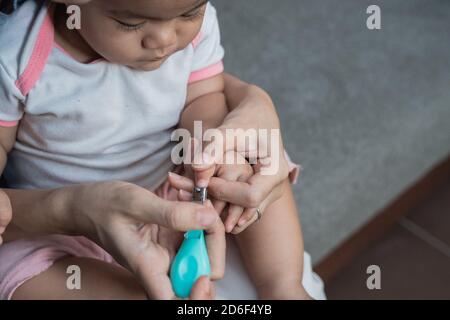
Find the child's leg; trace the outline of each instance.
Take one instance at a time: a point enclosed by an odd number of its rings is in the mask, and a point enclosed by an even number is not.
[[[261,220],[255,223],[237,237],[237,242],[249,274],[257,288],[260,298],[265,299],[296,299],[309,298],[301,285],[303,268],[303,240],[296,207],[289,181],[285,180],[283,196],[266,209]]]
[[[56,262],[47,270],[27,281],[15,290],[12,299],[24,300],[35,299],[51,300],[56,299],[89,299],[97,300],[110,299],[146,299],[146,295],[144,290],[138,283],[129,271],[107,262],[88,258],[82,258],[73,257],[62,259]],[[81,290],[69,290],[66,285],[69,274],[66,273],[67,267],[71,265],[76,265],[80,267],[81,271]]]

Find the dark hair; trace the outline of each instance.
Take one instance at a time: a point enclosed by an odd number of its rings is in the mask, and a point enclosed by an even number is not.
[[[10,14],[15,10],[22,4],[26,1],[24,0],[0,0],[0,12],[6,14]]]

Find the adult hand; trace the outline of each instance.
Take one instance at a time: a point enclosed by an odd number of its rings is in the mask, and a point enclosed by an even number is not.
[[[180,234],[174,231],[185,231],[195,229],[206,231],[206,240],[211,266],[211,279],[218,279],[224,276],[225,244],[224,227],[217,214],[210,203],[204,206],[189,202],[167,201],[158,197],[149,191],[136,185],[123,182],[100,182],[93,184],[70,186],[70,198],[73,233],[86,236],[108,251],[119,263],[134,273],[145,289],[149,297],[153,299],[171,299],[175,297],[168,274],[171,261],[180,242]],[[191,298],[205,299],[213,297],[214,291],[208,279],[200,279],[193,288]]]
[[[230,112],[220,127],[216,129],[216,135],[224,139],[216,139],[210,142],[203,142],[203,152],[199,155],[198,148],[194,148],[194,159],[197,159],[192,166],[197,186],[208,187],[209,194],[215,199],[214,206],[218,212],[221,212],[227,203],[247,208],[241,218],[245,222],[239,226],[245,228],[257,219],[257,208],[262,213],[272,203],[279,199],[282,194],[282,184],[289,175],[289,168],[280,134],[278,118],[270,98],[259,89],[251,87],[256,93],[251,94],[246,91],[245,95],[253,98],[242,102]],[[227,166],[226,158],[221,157],[229,151],[234,151],[255,162],[253,168],[254,174],[246,181],[229,181],[212,176],[217,172],[218,166]],[[182,179],[172,179],[171,183],[173,187],[191,192],[193,187]],[[242,91],[248,87],[233,84],[232,89],[236,92]],[[228,130],[233,130],[231,135],[226,135]],[[258,134],[261,132],[268,134],[266,136]],[[256,134],[248,134],[253,130]]]
[[[233,164],[224,164],[215,166],[215,177],[228,181],[235,181],[246,182],[254,174],[253,169],[241,155],[233,151],[228,151],[226,156],[235,160]],[[215,209],[221,215],[227,233],[239,234],[245,230],[249,225],[243,215],[245,208],[241,206],[233,204],[229,204],[226,207],[226,202],[219,200],[211,199]],[[192,192],[195,184],[192,178],[192,175],[186,174],[186,171],[183,176],[173,173],[169,173],[169,181],[174,188],[181,188],[179,194],[179,199],[187,201],[192,198],[192,194],[186,191]],[[253,218],[251,222],[256,221]]]
[[[231,110],[218,130],[224,138],[203,144],[204,154],[198,158],[203,159],[203,163],[193,165],[197,185],[208,186],[209,194],[217,200],[221,200],[220,206],[215,208],[220,210],[227,202],[247,208],[243,216],[248,220],[244,227],[250,224],[257,218],[256,209],[262,212],[272,203],[281,197],[282,191],[282,184],[289,175],[289,169],[280,132],[280,125],[274,104],[268,94],[263,90],[255,86],[246,83],[228,74],[224,74],[227,103]],[[246,181],[228,181],[217,178],[212,178],[215,172],[215,164],[227,164],[215,154],[222,156],[228,151],[234,151],[251,160],[258,159],[253,167],[254,175]],[[232,130],[232,136],[227,135],[227,130]],[[178,188],[182,189],[183,185],[177,185]],[[253,130],[256,134],[249,134]],[[221,152],[213,152],[217,149]]]

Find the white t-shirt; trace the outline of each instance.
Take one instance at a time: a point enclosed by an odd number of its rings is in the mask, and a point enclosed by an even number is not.
[[[169,156],[173,145],[170,140],[171,133],[177,125],[185,104],[188,84],[222,73],[224,51],[221,45],[219,28],[215,8],[208,3],[200,33],[189,46],[168,58],[158,70],[148,72],[134,70],[102,59],[86,65],[76,61],[55,44],[53,26],[49,1],[26,1],[0,28],[0,126],[18,126],[17,138],[13,149],[9,154],[4,176],[8,188],[54,188],[70,184],[106,180],[119,180],[131,182],[150,189],[158,187],[173,166]]]

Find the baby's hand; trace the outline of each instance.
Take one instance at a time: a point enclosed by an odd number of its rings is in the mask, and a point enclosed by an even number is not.
[[[252,166],[248,163],[244,157],[235,151],[229,151],[224,154],[224,164],[217,165],[217,168],[215,177],[230,181],[246,182],[254,173]],[[234,204],[229,203],[226,212],[224,219],[224,224],[226,232],[229,233],[238,234],[245,230],[249,225],[246,223],[253,217],[246,217],[243,215],[245,208]]]
[[[194,185],[198,185],[201,180],[205,181],[201,186],[205,185],[209,182],[209,178],[203,179],[198,177],[203,174],[207,177],[215,176],[211,179],[223,179],[229,181],[245,182],[254,174],[252,166],[248,163],[246,159],[238,153],[234,151],[227,151],[224,155],[224,163],[227,163],[226,159],[232,159],[229,164],[218,164],[210,166],[206,166],[210,172],[203,171],[194,165],[192,166],[185,166],[185,170],[182,176],[172,172],[169,175],[169,181],[172,187],[179,190],[178,197],[179,201],[189,201],[192,197],[192,192]],[[225,207],[226,212],[223,218],[226,232],[235,234],[239,234],[252,224],[256,220],[251,217],[244,215],[252,212],[238,205],[228,203],[228,207],[226,203],[220,203],[216,200],[212,199],[216,211],[221,213]],[[194,175],[198,180],[194,184]]]
[[[7,226],[10,222],[12,218],[12,209],[11,204],[9,198],[6,193],[2,190],[0,188],[0,246],[3,242],[3,240],[2,236],[5,231]]]
[[[252,166],[246,160],[243,156],[233,151],[229,151],[224,154],[224,163],[231,163],[229,164],[218,164],[210,166],[206,166],[207,170],[212,171],[207,173],[198,167],[194,166],[186,168],[182,177],[174,173],[169,173],[169,181],[172,186],[179,190],[179,200],[186,201],[190,200],[192,196],[191,192],[194,187],[194,180],[193,176],[195,175],[197,179],[195,185],[199,186],[198,182],[203,180],[206,182],[201,184],[206,186],[209,181],[210,177],[214,175],[213,179],[222,179],[228,181],[246,182],[254,173]],[[252,216],[249,217],[245,215],[253,213],[238,205],[215,200],[212,201],[217,212],[221,213],[225,210],[226,214],[223,217],[226,232],[236,234],[238,234],[245,230],[254,220]]]

